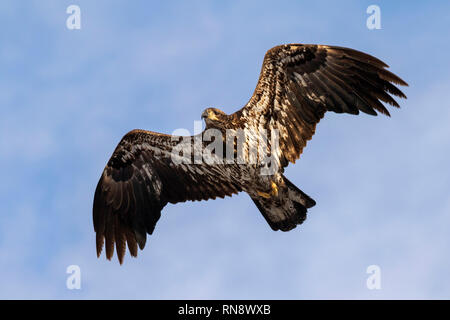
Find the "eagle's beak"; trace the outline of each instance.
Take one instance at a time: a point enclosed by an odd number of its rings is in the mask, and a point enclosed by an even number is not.
[[[219,120],[215,114],[211,111],[209,110],[207,110],[202,113],[202,119],[207,119],[216,121]]]

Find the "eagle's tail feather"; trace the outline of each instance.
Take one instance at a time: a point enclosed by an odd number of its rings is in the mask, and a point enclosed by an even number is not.
[[[278,196],[274,198],[268,198],[261,196],[250,196],[272,229],[278,231],[277,230],[288,231],[294,228],[303,222],[306,218],[307,209],[314,206],[316,203],[314,200],[299,189],[286,178],[284,176],[284,186],[278,188]]]

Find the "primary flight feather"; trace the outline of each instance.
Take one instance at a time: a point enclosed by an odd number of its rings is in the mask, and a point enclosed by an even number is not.
[[[290,44],[274,47],[266,53],[256,88],[248,103],[235,113],[228,115],[216,108],[208,108],[202,114],[206,124],[205,129],[201,134],[189,137],[179,137],[142,130],[134,130],[126,134],[119,143],[101,175],[94,195],[93,216],[98,257],[105,246],[106,258],[111,259],[115,248],[121,264],[127,247],[132,256],[137,256],[138,248],[143,249],[148,235],[152,233],[166,203],[222,198],[243,191],[248,193],[272,229],[286,231],[291,230],[306,219],[307,209],[315,205],[315,201],[296,187],[283,175],[284,167],[298,159],[307,143],[313,136],[317,124],[327,111],[355,114],[362,112],[372,115],[382,113],[389,116],[389,112],[382,102],[399,107],[393,96],[407,98],[395,85],[407,86],[406,82],[386,69],[387,65],[375,57],[349,48],[321,45]],[[230,132],[244,132],[245,139],[242,144],[232,142],[233,154],[238,154],[241,149],[247,154],[254,149],[263,146],[264,151],[271,149],[272,168],[264,174],[260,173],[268,164],[260,158],[241,157],[240,160],[211,162],[196,161],[195,145],[205,149],[212,139],[205,139],[210,129],[220,132],[219,142],[224,145],[223,154],[216,154],[212,156],[225,156],[226,135]],[[190,148],[187,161],[175,161],[181,139]],[[269,133],[268,139],[260,140],[262,130]]]

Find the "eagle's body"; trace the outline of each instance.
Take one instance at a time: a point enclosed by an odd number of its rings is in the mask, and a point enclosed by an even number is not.
[[[253,96],[243,108],[229,116],[215,108],[206,109],[202,115],[207,126],[201,134],[189,137],[179,137],[142,130],[132,130],[122,139],[105,168],[96,189],[93,208],[94,226],[97,236],[97,252],[99,256],[105,242],[107,259],[112,257],[115,243],[120,263],[123,258],[127,243],[132,256],[137,256],[137,247],[144,248],[147,233],[151,235],[166,203],[176,203],[188,200],[205,200],[228,196],[243,191],[248,193],[273,230],[289,231],[305,220],[307,209],[315,205],[314,201],[284,177],[283,172],[289,162],[295,162],[314,133],[316,125],[327,111],[356,114],[360,111],[373,115],[379,112],[390,115],[380,100],[397,107],[397,103],[389,94],[407,98],[394,84],[407,85],[404,81],[385,69],[387,65],[372,56],[348,48],[314,45],[291,44],[274,47],[266,53],[259,80]],[[228,139],[229,133],[243,137],[241,141]],[[214,150],[209,149],[213,141],[222,147]],[[257,149],[270,158],[253,153]],[[217,134],[212,139],[210,132]],[[182,141],[186,147],[180,149]]]

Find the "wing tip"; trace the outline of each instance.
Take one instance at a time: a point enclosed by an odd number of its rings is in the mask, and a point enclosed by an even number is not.
[[[135,237],[134,232],[129,228],[125,233],[125,241],[122,247],[118,245],[116,239],[114,239],[114,242],[109,244],[110,249],[105,251],[105,255],[107,260],[111,261],[114,255],[114,246],[118,250],[117,255],[120,265],[122,265],[125,259],[126,251],[126,247],[128,247],[128,251],[133,258],[137,258],[139,249],[142,250],[144,249],[146,240],[137,241]],[[105,236],[97,232],[96,239],[96,252],[97,258],[101,258],[100,257],[103,251],[103,247],[105,246]]]

